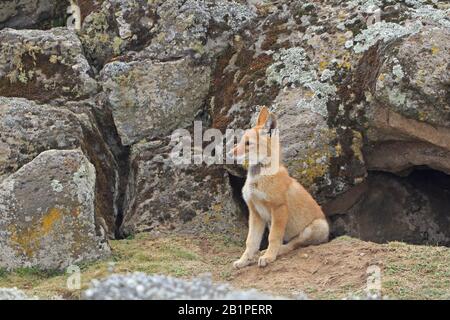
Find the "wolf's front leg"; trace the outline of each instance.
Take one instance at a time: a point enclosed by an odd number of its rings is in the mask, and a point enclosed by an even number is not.
[[[288,214],[286,205],[282,205],[272,210],[271,217],[272,218],[269,236],[269,243],[268,248],[265,252],[264,255],[259,258],[258,262],[258,266],[263,267],[272,262],[275,261],[281,247],[288,219]]]
[[[246,248],[243,254],[240,259],[234,262],[233,265],[236,268],[241,268],[246,266],[250,264],[255,256],[259,249],[262,238],[265,228],[265,223],[258,213],[255,210],[253,205],[250,203],[248,204],[249,210],[249,229],[247,238],[246,243]]]

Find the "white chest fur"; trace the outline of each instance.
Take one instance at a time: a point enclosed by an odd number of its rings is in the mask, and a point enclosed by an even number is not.
[[[251,182],[246,182],[242,190],[243,197],[247,205],[251,201],[255,208],[258,213],[265,222],[270,222],[271,218],[270,209],[265,206],[262,202],[268,200],[267,194],[257,188],[255,184]]]

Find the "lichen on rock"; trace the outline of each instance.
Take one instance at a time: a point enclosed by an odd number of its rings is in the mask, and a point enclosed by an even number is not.
[[[1,209],[0,232],[2,236],[0,240],[0,267],[10,269],[22,267],[35,267],[43,269],[61,269],[73,264],[94,260],[107,256],[110,250],[106,240],[106,233],[96,221],[95,212],[95,168],[79,150],[51,150],[45,151],[0,183],[0,205]],[[65,192],[55,191],[51,183],[56,177]]]

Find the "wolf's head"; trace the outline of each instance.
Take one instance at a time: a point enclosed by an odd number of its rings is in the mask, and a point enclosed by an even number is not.
[[[260,111],[255,126],[245,131],[241,139],[230,152],[230,156],[240,161],[247,160],[250,166],[255,165],[260,165],[267,167],[278,165],[280,160],[279,141],[279,137],[277,127],[277,120],[275,115],[269,112],[268,108],[264,106]]]

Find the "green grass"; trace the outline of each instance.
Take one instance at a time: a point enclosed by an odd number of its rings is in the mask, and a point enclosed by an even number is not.
[[[132,238],[110,241],[113,253],[108,259],[80,265],[82,286],[81,290],[70,291],[66,285],[69,274],[59,271],[46,271],[35,268],[21,268],[11,272],[0,268],[0,287],[16,287],[23,290],[30,295],[46,298],[57,296],[70,299],[78,299],[82,291],[87,288],[92,279],[100,279],[112,273],[143,272],[151,274],[164,274],[184,278],[189,278],[208,272],[212,274],[214,280],[219,282],[230,281],[239,287],[242,277],[246,275],[245,270],[238,273],[232,269],[231,264],[242,252],[244,243],[217,235],[205,235],[201,237],[185,236],[167,236],[159,238],[152,237],[147,234],[138,234]],[[341,237],[334,240],[336,247],[346,251],[366,248],[368,253],[374,250],[373,260],[382,267],[382,292],[384,296],[397,299],[450,299],[450,248],[412,245],[396,242],[381,245],[362,241],[348,237]],[[324,286],[306,276],[303,286],[298,290],[303,290],[310,298],[321,299],[340,299],[353,294],[365,296],[361,285],[365,280],[354,283],[350,281]],[[350,259],[345,261],[349,268],[354,261]],[[260,277],[267,276],[270,280],[270,275],[261,271]],[[332,251],[332,255],[339,255],[339,252]],[[290,283],[285,283],[288,289]],[[290,272],[287,268],[284,272]]]

